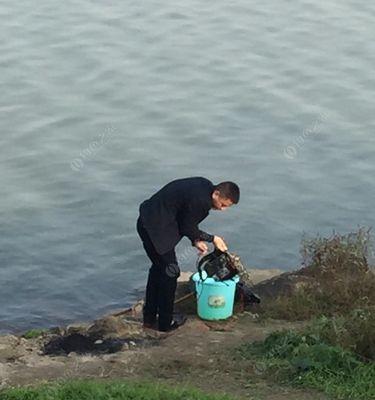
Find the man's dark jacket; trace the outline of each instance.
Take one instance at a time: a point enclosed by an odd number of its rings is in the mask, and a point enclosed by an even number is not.
[[[212,206],[212,194],[214,190],[214,186],[210,180],[202,177],[193,177],[189,178],[175,180],[167,184],[150,198],[142,203],[139,208],[141,221],[149,236],[156,250],[159,254],[163,254],[174,248],[184,235],[191,239],[192,245],[197,240],[213,241],[213,236],[203,231],[199,230],[198,225],[203,219],[207,217]]]

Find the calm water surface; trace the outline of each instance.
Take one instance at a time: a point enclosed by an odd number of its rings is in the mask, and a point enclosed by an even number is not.
[[[201,228],[223,236],[248,265],[260,268],[277,267],[287,270],[299,266],[299,245],[302,232],[328,234],[334,229],[346,233],[360,225],[375,226],[374,200],[375,102],[375,3],[362,0],[242,1],[186,1],[181,4],[159,0],[144,3],[132,1],[3,1],[0,6],[0,110],[1,114],[0,203],[0,333],[91,319],[113,309],[126,306],[142,295],[149,265],[135,230],[139,203],[172,178],[201,175],[214,181],[235,180],[243,190],[240,204],[223,213],[211,212]],[[192,270],[197,256],[185,238],[178,247],[182,270]]]

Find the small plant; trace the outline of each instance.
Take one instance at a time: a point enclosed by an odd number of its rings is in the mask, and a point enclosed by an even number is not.
[[[27,339],[31,339],[36,338],[40,336],[47,331],[44,329],[31,329],[24,333],[22,336]]]

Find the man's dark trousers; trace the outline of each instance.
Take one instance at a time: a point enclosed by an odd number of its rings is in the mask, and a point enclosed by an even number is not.
[[[177,279],[180,273],[174,248],[163,255],[158,254],[151,240],[139,217],[137,223],[137,231],[143,243],[144,248],[148,256],[152,263],[149,273],[146,289],[146,297],[143,311],[144,323],[152,324],[156,322],[157,314],[159,315],[158,323],[159,330],[164,331],[168,330],[171,324],[173,317],[173,313],[174,301],[177,284]]]

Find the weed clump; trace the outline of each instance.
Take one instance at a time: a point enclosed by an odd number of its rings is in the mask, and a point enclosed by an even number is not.
[[[294,320],[301,320],[323,315],[327,316],[344,315],[353,311],[362,309],[365,313],[373,311],[375,306],[375,275],[368,263],[368,259],[370,248],[370,229],[359,228],[359,230],[346,235],[334,234],[328,238],[317,237],[313,238],[304,237],[301,242],[301,253],[304,267],[293,273],[293,278],[300,279],[302,283],[290,293],[281,295],[276,298],[266,301],[263,310],[266,316],[276,318]]]
[[[344,316],[338,316],[330,318],[323,316],[312,321],[308,327],[308,333],[312,335],[317,336],[324,342],[334,346],[339,346],[346,350],[354,353],[364,361],[375,360],[375,308],[366,308],[364,309],[356,309]]]

